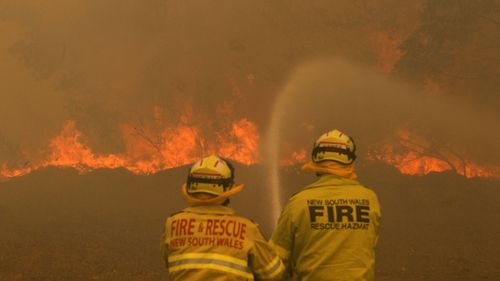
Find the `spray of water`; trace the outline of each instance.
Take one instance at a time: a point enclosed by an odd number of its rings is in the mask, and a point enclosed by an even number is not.
[[[281,121],[284,111],[282,99],[286,98],[281,93],[276,100],[274,106],[271,116],[271,120],[267,135],[267,154],[269,157],[269,180],[271,195],[271,209],[272,221],[276,222],[279,216],[282,204],[281,199],[280,179],[279,172],[279,163],[280,151],[279,146]],[[288,91],[284,91],[285,94]]]

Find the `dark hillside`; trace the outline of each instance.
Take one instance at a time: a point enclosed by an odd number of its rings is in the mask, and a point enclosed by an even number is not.
[[[185,206],[179,191],[188,168],[184,167],[149,176],[135,176],[124,170],[99,170],[80,176],[74,170],[52,168],[0,183],[0,280],[161,280],[166,278],[159,253],[159,244],[164,217]],[[499,275],[500,253],[498,245],[500,241],[500,185],[498,181],[467,179],[449,173],[435,174],[423,177],[404,176],[385,166],[373,166],[361,168],[360,177],[363,182],[376,190],[382,203],[383,221],[378,248],[377,280],[496,280]],[[270,204],[268,187],[263,168],[258,166],[237,166],[236,179],[246,184],[246,189],[232,200],[232,204],[239,213],[250,217],[260,223],[266,235],[271,232]],[[282,170],[283,197],[287,197],[315,178],[311,175],[298,173],[294,167]]]

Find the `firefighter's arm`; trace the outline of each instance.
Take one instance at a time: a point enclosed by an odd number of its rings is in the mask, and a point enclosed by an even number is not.
[[[373,222],[375,229],[375,239],[374,246],[377,245],[379,236],[380,223],[382,215],[381,214],[381,210],[379,201],[376,195],[375,196],[375,200],[373,200],[374,204],[373,205],[375,212],[375,221]]]
[[[284,272],[284,266],[278,254],[269,244],[264,238],[261,233],[257,225],[255,225],[255,229],[253,231],[253,240],[252,247],[249,253],[249,264],[257,280],[277,280],[275,281],[282,280]]]
[[[168,231],[169,225],[169,220],[167,219],[165,223],[165,230],[163,235],[162,236],[160,248],[161,250],[161,255],[165,263],[165,265],[168,271],[168,257],[169,243],[169,239],[168,235],[170,232]]]
[[[275,230],[274,231],[270,240],[270,244],[278,253],[281,258],[285,268],[284,280],[292,275],[292,268],[291,264],[290,257],[293,251],[294,241],[294,235],[295,229],[294,225],[292,221],[292,217],[289,206],[288,204],[283,210]]]

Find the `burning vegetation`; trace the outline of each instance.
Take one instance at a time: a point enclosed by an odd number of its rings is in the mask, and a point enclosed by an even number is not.
[[[479,177],[483,177],[500,178],[500,167],[494,166],[481,165],[470,160],[459,154],[448,147],[439,146],[439,145],[419,136],[407,129],[400,129],[396,134],[392,141],[373,147],[368,159],[381,161],[394,166],[403,174],[418,175],[425,175],[434,172],[440,172],[452,170],[457,173],[468,178]]]
[[[495,224],[499,214],[500,134],[497,129],[500,122],[500,0],[439,0],[308,1],[298,0],[248,1],[221,0],[215,1],[65,0],[36,1],[0,0],[0,222],[0,280],[159,280],[166,275],[158,255],[159,224],[165,216],[184,207],[178,189],[185,178],[185,170],[178,168],[212,152],[236,162],[237,178],[251,187],[230,203],[240,212],[257,220],[268,235],[276,222],[271,213],[280,211],[279,198],[286,198],[311,181],[306,175],[293,172],[309,159],[313,141],[322,133],[337,128],[356,138],[359,173],[380,196],[385,216],[378,251],[377,272],[379,280],[498,280],[500,224]],[[280,192],[274,195],[267,176],[271,157],[274,175]],[[267,149],[270,138],[276,146],[276,157]],[[397,169],[384,169],[383,165],[362,165],[382,162]]]
[[[5,163],[0,171],[0,176],[6,178],[22,176],[38,169],[51,166],[76,168],[79,172],[86,172],[91,170],[104,168],[109,169],[123,168],[135,174],[151,174],[172,168],[189,164],[196,161],[203,155],[216,154],[246,165],[254,164],[258,161],[259,137],[256,125],[247,119],[241,119],[232,123],[228,132],[217,133],[217,139],[213,141],[208,140],[201,136],[198,128],[188,125],[186,119],[176,126],[165,128],[155,136],[146,128],[135,128],[128,125],[123,125],[123,139],[125,143],[126,152],[119,154],[98,155],[86,144],[84,135],[76,127],[75,121],[67,121],[59,134],[50,141],[49,148],[45,159],[30,161],[25,167],[17,168],[9,168]]]
[[[166,127],[160,131],[154,133],[150,127],[139,128],[128,125],[122,125],[122,135],[126,150],[122,153],[112,154],[96,154],[86,142],[87,137],[76,127],[76,122],[72,120],[66,122],[58,135],[51,139],[44,159],[28,161],[24,167],[10,167],[5,163],[1,166],[0,177],[7,178],[22,176],[39,169],[51,166],[58,167],[71,167],[82,173],[97,169],[110,169],[123,168],[135,174],[152,174],[165,170],[189,164],[197,160],[204,155],[216,154],[244,165],[259,164],[260,135],[256,124],[244,118],[231,123],[229,131],[223,132],[216,132],[216,139],[212,141],[200,135],[200,129],[189,124],[186,116],[176,126]],[[500,168],[496,166],[489,166],[481,165],[463,158],[459,155],[447,148],[439,147],[424,138],[418,136],[406,129],[401,129],[390,139],[371,147],[366,157],[367,161],[381,161],[395,167],[403,174],[420,175],[451,170],[467,178],[476,177],[485,177],[500,178]],[[304,163],[309,160],[309,153],[307,148],[291,152],[280,161],[281,166],[291,166]]]
[[[227,0],[219,5],[166,2],[151,3],[111,1],[104,5],[94,1],[86,2],[54,0],[50,9],[20,1],[6,1],[0,14],[0,57],[4,71],[0,125],[0,178],[21,176],[47,166],[72,167],[82,172],[103,168],[124,168],[135,174],[150,174],[187,164],[206,154],[215,153],[246,165],[266,163],[261,140],[266,139],[270,116],[274,114],[277,97],[294,69],[311,60],[338,57],[354,62],[395,81],[402,81],[418,93],[418,99],[436,100],[445,97],[478,110],[471,115],[494,112],[479,121],[461,119],[463,112],[447,113],[451,117],[432,116],[433,122],[425,111],[415,116],[409,127],[405,114],[414,101],[403,103],[406,89],[372,83],[370,87],[361,87],[370,78],[345,68],[343,72],[352,72],[351,84],[363,97],[343,98],[341,91],[355,91],[342,86],[342,72],[335,72],[322,80],[335,80],[335,84],[327,85],[314,98],[307,87],[302,88],[300,105],[319,103],[324,98],[338,105],[334,110],[303,113],[299,107],[285,112],[299,116],[294,129],[308,134],[306,142],[295,136],[280,141],[280,165],[305,163],[309,157],[310,141],[323,131],[336,127],[345,130],[360,139],[371,139],[369,143],[362,143],[364,161],[381,161],[396,167],[403,173],[418,175],[450,170],[467,177],[499,177],[498,149],[493,153],[478,153],[474,150],[489,150],[483,144],[458,146],[452,143],[438,144],[432,135],[457,123],[475,122],[476,127],[490,128],[497,123],[499,59],[497,39],[500,35],[499,1],[373,1],[369,3],[320,1],[316,3],[272,1],[257,5],[251,2],[233,3]],[[377,119],[378,124],[368,122],[363,131],[384,131],[384,134],[365,134],[355,131],[363,125],[350,123],[348,109],[355,110],[359,119]],[[313,121],[314,129],[297,126],[307,119],[307,113],[331,121],[327,128]],[[361,103],[376,104],[375,98],[402,110],[396,111],[380,105],[369,107]],[[431,123],[440,124],[429,131],[420,129]],[[499,137],[494,131],[490,136],[494,144]],[[383,92],[399,92],[392,95],[383,96]],[[336,111],[344,113],[334,117]]]

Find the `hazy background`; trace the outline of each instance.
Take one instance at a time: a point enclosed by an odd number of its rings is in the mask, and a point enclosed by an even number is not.
[[[385,142],[398,143],[396,133],[402,129],[410,131],[410,141],[417,143],[423,139],[429,146],[426,153],[435,148],[441,151],[449,149],[468,160],[478,160],[484,163],[498,163],[500,152],[496,145],[500,142],[500,132],[492,128],[498,127],[499,120],[493,112],[479,110],[477,103],[473,105],[450,95],[429,96],[425,93],[367,67],[364,67],[338,59],[322,59],[302,65],[290,77],[277,102],[276,110],[281,117],[280,125],[270,130],[279,131],[281,140],[296,150],[306,147],[309,154],[313,142],[321,133],[339,127],[346,133],[354,137],[358,147],[358,155],[365,156],[375,147]]]
[[[433,135],[443,127],[464,127],[467,133],[453,132],[453,139],[458,140],[498,139],[490,136],[498,120],[500,59],[500,1],[394,0],[352,1],[168,1],[111,0],[103,1],[50,0],[46,1],[0,0],[0,160],[20,165],[44,149],[49,139],[59,131],[66,120],[72,119],[88,138],[89,145],[98,153],[111,153],[123,151],[123,142],[119,132],[121,124],[145,124],[159,117],[166,123],[176,124],[186,108],[192,112],[189,123],[200,126],[208,135],[213,128],[224,127],[228,121],[244,117],[257,123],[260,134],[266,132],[275,99],[286,86],[290,77],[304,64],[338,58],[357,68],[345,83],[357,83],[357,97],[350,99],[334,82],[324,86],[331,91],[310,93],[303,87],[295,94],[317,106],[322,97],[332,102],[339,93],[350,106],[341,108],[349,112],[352,107],[361,120],[382,113],[391,119],[389,126],[379,125],[390,129],[413,122],[410,126],[425,135]],[[406,89],[388,82],[376,90],[367,92],[366,70],[405,83]],[[318,66],[307,86],[315,79],[327,80],[343,71],[334,63]],[[343,123],[334,125],[354,135],[359,135],[359,123]],[[381,102],[382,107],[368,109],[357,101]],[[407,109],[415,113],[410,121],[398,118],[406,115]],[[432,122],[420,123],[419,118],[427,115]],[[441,125],[429,132],[419,127]],[[314,136],[326,127],[321,126],[310,134]],[[416,95],[410,98],[406,92],[410,87]],[[455,103],[448,111],[443,105]],[[387,108],[401,108],[388,113]],[[160,114],[155,114],[155,108],[161,108]],[[474,151],[474,147],[460,150]]]
[[[97,154],[122,153],[128,146],[123,137],[123,125],[135,128],[194,125],[207,140],[231,126],[231,122],[245,118],[256,124],[261,137],[262,163],[267,156],[264,147],[271,139],[285,153],[309,148],[320,133],[336,127],[355,137],[361,155],[368,156],[377,144],[399,144],[398,132],[407,130],[417,143],[427,145],[427,155],[451,153],[461,160],[499,166],[500,46],[500,0],[347,0],[343,1],[255,0],[87,0],[0,0],[0,165],[25,166],[47,154],[49,142],[70,119],[83,134],[81,140]],[[185,166],[148,176],[132,174],[123,169],[98,169],[82,175],[75,170],[49,167],[21,177],[0,181],[0,280],[163,280],[166,273],[158,252],[164,218],[185,206],[178,191],[188,172]],[[393,166],[360,161],[358,173],[362,182],[378,192],[384,216],[377,253],[377,279],[387,281],[498,280],[500,262],[498,217],[500,196],[498,179],[467,179],[451,172],[421,176],[402,175]],[[246,184],[246,189],[231,201],[237,211],[259,222],[267,237],[274,227],[267,165],[236,165],[236,179]],[[276,168],[283,200],[314,179],[314,175],[299,173],[300,165]]]

